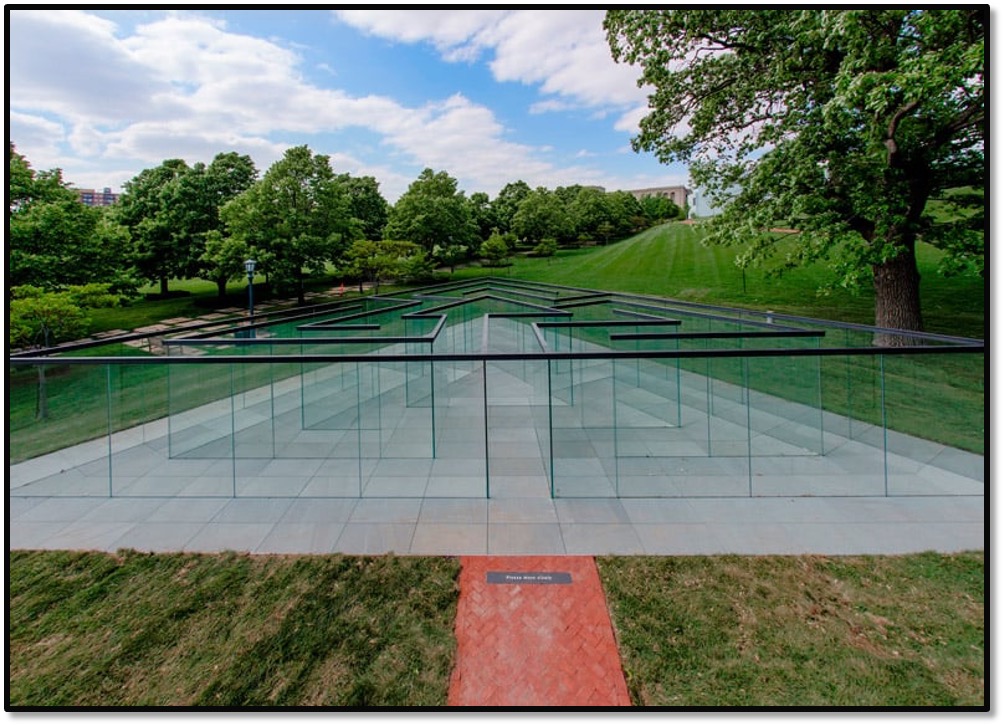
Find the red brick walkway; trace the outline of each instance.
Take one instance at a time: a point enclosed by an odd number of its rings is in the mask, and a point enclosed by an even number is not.
[[[448,706],[631,706],[595,561],[592,557],[543,556],[513,557],[461,557],[460,595],[456,625],[458,648],[457,661],[450,683]],[[490,572],[570,572],[572,584],[488,584],[486,575]]]

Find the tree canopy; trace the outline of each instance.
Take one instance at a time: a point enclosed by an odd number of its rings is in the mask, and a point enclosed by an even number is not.
[[[379,190],[379,183],[373,176],[353,177],[347,173],[343,173],[336,176],[337,181],[342,185],[349,195],[351,215],[361,223],[361,232],[367,240],[378,240],[382,238],[383,230],[388,220],[389,206]]]
[[[609,10],[603,22],[614,59],[641,66],[640,84],[650,85],[649,108],[633,147],[654,152],[661,161],[688,163],[692,179],[721,211],[711,224],[711,241],[744,245],[738,264],[757,264],[781,254],[780,267],[827,259],[843,285],[856,285],[871,279],[876,295],[876,324],[882,328],[922,329],[915,247],[918,238],[943,248],[957,265],[983,271],[983,197],[958,191],[985,186],[984,45],[989,15],[985,6],[954,9],[777,9]],[[969,213],[933,216],[927,204],[936,199],[955,206],[973,205]],[[777,227],[793,228],[780,242]]]
[[[117,208],[118,219],[129,229],[133,246],[133,261],[140,275],[151,282],[159,281],[162,295],[167,293],[169,279],[190,277],[194,272],[191,238],[178,234],[173,224],[180,211],[170,209],[169,200],[177,186],[171,183],[191,170],[183,159],[168,159],[156,167],[145,169],[125,184]]]
[[[457,180],[444,171],[436,172],[426,167],[399,199],[392,209],[385,231],[386,238],[413,241],[431,254],[436,244],[458,244],[466,246],[475,242],[477,238],[477,229],[471,215],[471,207],[463,191],[459,191]]]
[[[313,154],[306,145],[288,149],[282,158],[274,163],[261,179],[223,207],[221,215],[230,233],[254,249],[261,269],[279,289],[295,289],[300,305],[305,303],[304,272],[323,270],[326,263],[335,260],[361,232],[361,224],[352,216],[349,190],[335,177],[327,155]]]
[[[69,285],[100,281],[111,284],[120,292],[134,289],[135,285],[128,273],[128,265],[123,261],[128,257],[129,239],[127,233],[102,209],[85,206],[63,180],[60,169],[36,172],[27,160],[10,143],[8,189],[9,210],[8,227],[8,287],[30,285],[50,290],[59,290]]]

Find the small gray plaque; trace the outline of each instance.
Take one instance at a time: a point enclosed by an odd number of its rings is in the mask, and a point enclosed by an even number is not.
[[[490,584],[571,584],[572,580],[570,572],[498,572],[488,571],[486,581]]]

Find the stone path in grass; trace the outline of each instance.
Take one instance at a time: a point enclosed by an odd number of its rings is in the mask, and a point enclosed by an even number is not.
[[[466,556],[461,558],[460,595],[456,624],[457,662],[451,678],[448,700],[450,706],[486,707],[491,706],[631,706],[604,594],[593,557],[580,556]]]

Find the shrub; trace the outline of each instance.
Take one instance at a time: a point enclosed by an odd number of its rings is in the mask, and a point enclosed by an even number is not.
[[[503,266],[510,254],[509,248],[502,236],[498,234],[494,234],[480,246],[480,255],[486,260],[487,266],[494,267]]]
[[[531,255],[535,257],[550,257],[557,253],[558,246],[557,241],[553,238],[545,238],[533,249]]]

